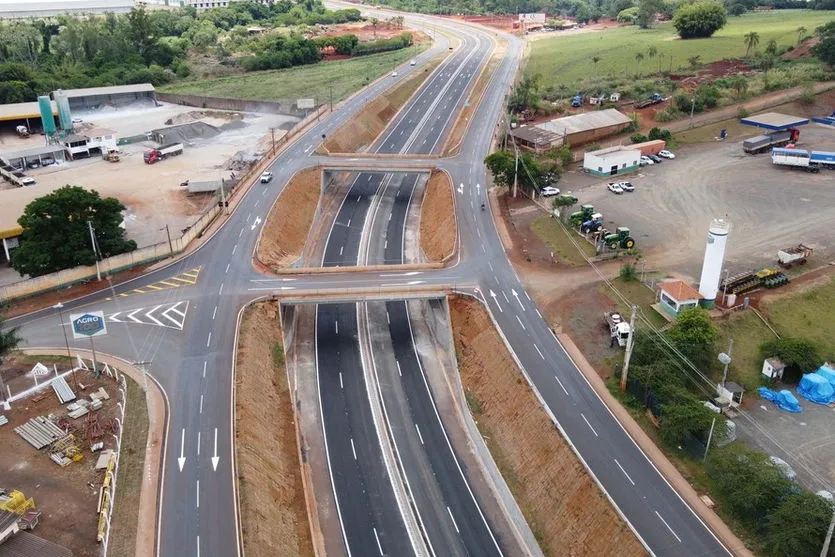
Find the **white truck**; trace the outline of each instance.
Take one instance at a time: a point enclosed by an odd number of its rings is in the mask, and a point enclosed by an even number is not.
[[[803,244],[797,244],[799,245],[777,251],[778,261],[779,265],[785,268],[791,268],[794,264],[802,265],[806,263],[808,257],[813,253],[813,249]]]
[[[622,348],[626,347],[631,331],[629,323],[624,320],[620,313],[614,312],[604,312],[604,320],[609,331],[613,345],[616,341],[617,345]]]

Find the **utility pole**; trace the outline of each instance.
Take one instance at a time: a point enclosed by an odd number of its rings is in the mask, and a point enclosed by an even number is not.
[[[720,354],[719,359],[724,365],[723,378],[722,383],[722,387],[724,390],[727,379],[729,365],[731,362],[731,354],[733,343],[733,339],[729,339],[729,346],[728,350],[726,354]]]
[[[94,252],[95,266],[96,264],[97,281],[101,281],[101,276],[99,264],[98,253],[93,227],[91,221],[88,220],[87,222],[90,235],[91,239],[92,247]]]
[[[693,123],[693,118],[696,98],[694,93],[694,95],[691,100],[691,104],[690,119],[689,125],[692,129]]]
[[[820,557],[827,557],[829,550],[830,543],[833,535],[833,530],[835,530],[835,508],[833,508],[833,515],[831,520],[829,526],[823,547],[820,554]]]
[[[228,208],[225,194],[224,185],[224,180],[221,176],[221,185],[220,189],[221,199],[221,205],[225,214],[228,214]]]
[[[514,141],[515,157],[515,169],[514,173],[513,194],[513,198],[517,198],[518,180],[518,172],[519,160],[518,145],[517,147]]]
[[[173,246],[171,238],[170,233],[169,225],[167,223],[164,227],[160,229],[160,231],[164,229],[166,232],[171,256],[172,254],[173,256]]]
[[[620,387],[621,391],[626,391],[628,371],[632,352],[634,346],[635,326],[635,321],[637,306],[632,305],[631,309],[630,326],[629,336],[628,337],[624,362],[624,366],[621,375]]]
[[[703,461],[706,460],[710,446],[713,434],[716,421],[716,420],[715,416],[712,421],[712,423],[709,434],[703,458]]]
[[[275,156],[275,128],[270,128],[271,134],[272,145],[271,150],[271,156]]]
[[[725,279],[723,285],[723,290],[722,305],[725,306],[727,292],[729,269],[725,269]]]

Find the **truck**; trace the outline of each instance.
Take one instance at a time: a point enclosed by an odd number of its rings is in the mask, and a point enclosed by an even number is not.
[[[772,164],[780,166],[786,166],[805,169],[808,172],[816,173],[822,168],[826,168],[835,169],[835,152],[815,151],[808,151],[800,149],[776,148],[772,150]]]
[[[571,102],[571,106],[575,108],[581,107],[583,103],[583,96],[582,94],[578,94],[573,97]]]
[[[779,250],[777,255],[778,263],[781,267],[788,269],[795,265],[802,265],[806,263],[808,257],[813,253],[813,249],[801,243],[795,246]]]
[[[663,102],[664,100],[663,96],[659,93],[653,93],[649,99],[639,102],[635,104],[635,108],[645,108]]]
[[[624,320],[620,313],[614,312],[604,312],[604,319],[605,323],[608,328],[612,344],[617,343],[619,347],[624,348],[627,344],[631,331],[629,323]]]
[[[160,160],[164,160],[166,158],[179,155],[183,153],[183,143],[175,143],[162,146],[145,152],[143,158],[146,164],[152,164]]]
[[[743,151],[750,154],[756,154],[764,152],[776,147],[782,147],[791,143],[796,143],[799,138],[800,132],[797,128],[789,128],[785,130],[778,131],[753,137],[743,141]]]

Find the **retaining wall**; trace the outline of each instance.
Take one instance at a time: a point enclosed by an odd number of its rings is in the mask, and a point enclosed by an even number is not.
[[[171,103],[200,108],[205,108],[246,112],[257,112],[286,115],[301,118],[306,117],[313,109],[298,109],[295,100],[269,101],[258,101],[182,94],[164,93],[157,93],[158,100]]]

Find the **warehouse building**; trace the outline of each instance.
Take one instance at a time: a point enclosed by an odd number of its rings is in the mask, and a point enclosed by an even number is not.
[[[584,156],[583,166],[586,171],[596,176],[612,176],[634,171],[638,169],[641,155],[641,151],[632,147],[618,146],[614,146],[609,148],[586,152]]]
[[[60,143],[51,145],[32,147],[18,151],[3,153],[0,157],[0,162],[5,166],[23,170],[36,166],[45,166],[57,162],[62,162],[66,160],[65,146]]]
[[[11,127],[12,131],[16,125],[24,125],[29,131],[39,130],[41,127],[41,114],[38,102],[26,102],[22,103],[0,104],[0,122],[8,122],[8,124],[3,124],[3,128]],[[51,102],[54,117],[58,115],[58,110],[56,102]]]
[[[543,129],[537,126],[522,126],[511,131],[510,134],[518,146],[539,153],[547,151],[553,147],[563,145],[562,136]]]
[[[71,110],[76,110],[94,108],[104,105],[112,106],[128,104],[138,101],[144,100],[156,103],[156,96],[154,86],[149,83],[101,87],[61,90],[56,91],[52,93],[53,99],[62,94],[66,96]]]
[[[584,145],[621,132],[628,128],[632,121],[629,117],[615,109],[604,109],[573,115],[556,119],[536,125],[537,128],[550,132],[562,137],[564,142],[572,146]]]

